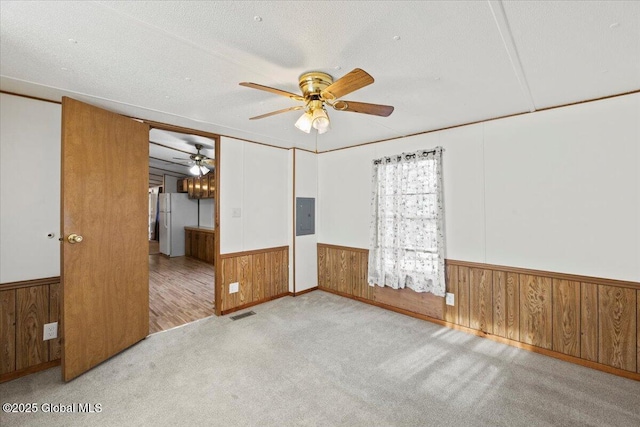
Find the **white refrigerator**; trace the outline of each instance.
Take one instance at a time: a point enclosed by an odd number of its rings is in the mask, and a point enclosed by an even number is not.
[[[171,257],[181,256],[185,256],[185,226],[196,226],[198,223],[198,204],[196,199],[189,199],[187,193],[161,193],[159,203],[160,207],[159,214],[159,240],[160,252]]]

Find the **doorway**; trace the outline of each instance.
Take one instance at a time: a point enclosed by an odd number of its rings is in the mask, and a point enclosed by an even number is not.
[[[216,314],[215,257],[219,233],[217,215],[219,211],[217,154],[219,153],[217,136],[184,129],[169,128],[153,125],[149,135],[149,331],[151,334],[187,324]]]

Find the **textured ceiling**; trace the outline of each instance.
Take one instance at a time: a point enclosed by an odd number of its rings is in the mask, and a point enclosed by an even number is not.
[[[124,114],[285,147],[297,147],[321,151],[621,93],[640,89],[640,2],[549,2],[464,1],[446,2],[354,1],[200,2],[1,2],[0,7],[0,86],[2,90],[53,99],[68,95]],[[327,72],[337,79],[358,66],[373,75],[375,83],[347,96],[349,100],[394,105],[396,111],[388,118],[329,110],[333,129],[324,135],[304,134],[292,126],[301,112],[290,112],[251,122],[247,118],[298,104],[287,98],[239,86],[240,81],[250,81],[298,93],[297,76],[311,70]]]

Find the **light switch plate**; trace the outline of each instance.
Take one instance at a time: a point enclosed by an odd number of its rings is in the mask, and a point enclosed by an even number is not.
[[[48,340],[57,338],[57,333],[58,325],[57,321],[52,323],[44,324],[43,340]]]
[[[455,294],[453,293],[446,293],[446,305],[453,306],[455,305]]]
[[[229,284],[229,293],[237,293],[239,290],[239,282],[234,282]]]

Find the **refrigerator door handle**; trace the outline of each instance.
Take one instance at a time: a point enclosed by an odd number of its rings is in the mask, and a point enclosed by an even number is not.
[[[167,230],[169,225],[168,222],[168,213],[165,213],[164,218],[164,226]]]

